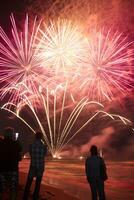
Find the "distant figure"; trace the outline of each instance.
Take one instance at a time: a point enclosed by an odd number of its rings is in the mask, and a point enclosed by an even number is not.
[[[31,160],[29,172],[25,188],[23,198],[23,200],[27,200],[28,198],[29,191],[34,177],[36,178],[36,181],[33,196],[33,200],[38,200],[40,187],[41,182],[44,170],[45,161],[45,157],[47,153],[47,148],[45,144],[43,143],[42,138],[42,133],[38,132],[35,135],[35,140],[33,144],[31,145],[30,146],[29,152],[30,154]]]
[[[0,200],[2,200],[7,185],[9,186],[10,196],[10,200],[15,200],[17,195],[18,179],[18,166],[19,162],[21,159],[21,149],[22,151],[20,144],[16,141],[13,140],[13,128],[9,127],[5,129],[4,134],[4,139],[0,139]]]
[[[104,183],[104,181],[108,178],[106,172],[106,166],[104,160],[98,154],[97,146],[93,145],[92,145],[90,149],[90,151],[91,155],[87,157],[85,164],[85,168],[86,172],[87,180],[89,184],[91,189],[92,199],[93,200],[97,200],[99,196],[99,200],[105,200]]]

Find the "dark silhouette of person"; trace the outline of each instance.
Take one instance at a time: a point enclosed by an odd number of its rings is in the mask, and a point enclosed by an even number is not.
[[[85,168],[87,180],[90,186],[92,196],[92,200],[97,200],[99,196],[99,200],[105,200],[106,198],[105,199],[104,185],[104,181],[108,178],[107,175],[106,170],[106,166],[104,160],[98,154],[97,146],[93,145],[92,145],[90,149],[90,151],[91,155],[87,157],[85,164]]]
[[[41,132],[36,132],[35,136],[35,140],[34,140],[33,144],[30,145],[29,151],[31,159],[31,161],[29,171],[25,188],[23,198],[23,200],[27,200],[28,198],[29,193],[32,182],[34,177],[36,178],[35,186],[33,194],[33,200],[38,200],[39,196],[40,186],[44,170],[45,166],[45,157],[47,153],[47,147],[42,140],[42,136],[43,136]]]
[[[22,150],[21,146],[18,142],[13,140],[14,131],[13,128],[9,127],[6,127],[4,131],[4,139],[1,139],[0,142],[0,200],[2,200],[4,197],[4,192],[5,192],[7,188],[7,184],[9,186],[10,196],[10,200],[15,200],[17,197],[18,178],[18,166],[19,162],[21,159],[21,150]]]

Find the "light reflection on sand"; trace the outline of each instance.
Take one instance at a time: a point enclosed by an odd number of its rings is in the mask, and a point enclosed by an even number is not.
[[[49,184],[61,189],[78,197],[82,200],[90,200],[90,192],[89,187],[86,180],[84,168],[84,161],[76,160],[50,160],[46,162],[46,170],[43,179],[43,184]],[[133,200],[134,198],[134,162],[107,162],[109,180],[106,183],[106,192],[108,199],[109,200]],[[29,161],[27,160],[23,160],[20,165],[20,171],[26,172],[28,168]]]

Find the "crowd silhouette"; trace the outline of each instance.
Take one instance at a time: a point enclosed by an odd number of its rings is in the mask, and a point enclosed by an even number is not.
[[[5,127],[3,139],[1,137],[0,142],[0,200],[3,200],[3,194],[6,190],[6,187],[8,183],[9,189],[9,199],[11,200],[15,200],[17,197],[17,192],[19,175],[18,166],[19,162],[21,159],[21,153],[22,149],[21,146],[17,140],[15,140],[14,135],[14,129],[10,127],[7,127],[6,129]]]
[[[4,193],[9,190],[8,194],[9,200],[17,200],[18,198],[17,191],[18,193],[19,174],[18,165],[22,158],[22,148],[20,144],[14,136],[14,129],[10,127],[6,127],[3,135],[0,139],[0,200],[4,200]],[[25,187],[23,193],[22,200],[28,200],[29,196],[30,188],[34,177],[36,179],[33,193],[32,198],[34,200],[40,200],[39,192],[40,194],[40,187],[43,175],[45,168],[45,160],[47,153],[47,147],[43,139],[43,134],[40,132],[36,132],[33,143],[29,147],[29,152],[31,161]],[[103,158],[99,156],[97,146],[93,145],[90,147],[90,151],[85,161],[85,174],[90,187],[92,200],[106,200],[104,188],[104,182],[108,179],[105,162]]]

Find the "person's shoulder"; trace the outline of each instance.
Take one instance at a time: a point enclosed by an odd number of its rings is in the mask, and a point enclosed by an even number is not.
[[[100,160],[104,160],[103,157],[102,158],[99,154],[98,157]]]
[[[42,143],[42,147],[46,152],[47,150],[47,145],[44,143]]]
[[[85,160],[87,161],[91,160],[91,156],[87,156]]]
[[[41,139],[40,143],[42,146],[46,148],[47,147],[45,142],[42,140]]]
[[[104,163],[104,159],[102,157],[98,156],[98,160],[99,159],[101,163]]]
[[[99,160],[103,160],[103,158],[99,155],[97,155],[97,157]]]

